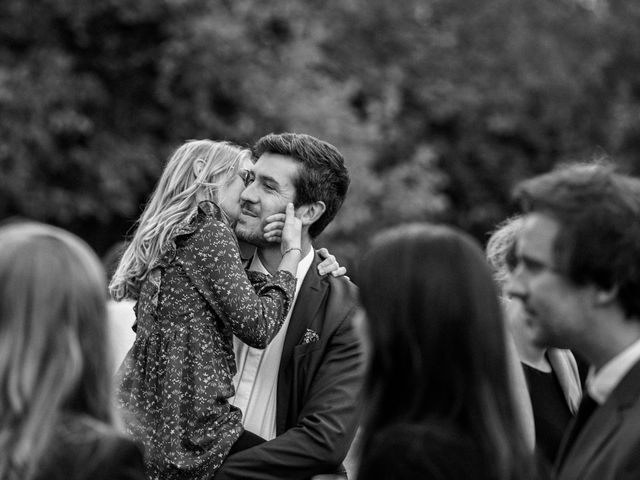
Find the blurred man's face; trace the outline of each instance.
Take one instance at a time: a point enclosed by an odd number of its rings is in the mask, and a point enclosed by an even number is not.
[[[523,230],[517,241],[516,252],[517,265],[507,286],[507,293],[522,302],[522,322],[530,331],[532,341],[540,347],[572,348],[588,331],[588,323],[591,311],[590,294],[591,288],[576,286],[558,270],[555,264],[553,252],[554,243],[561,225],[550,216],[532,212],[525,220]]]
[[[298,174],[298,165],[296,161],[289,157],[277,154],[265,153],[259,157],[253,168],[253,180],[240,195],[241,206],[240,213],[236,227],[236,234],[239,239],[260,247],[271,245],[264,240],[263,233],[266,218],[274,214],[284,212],[286,205],[290,202],[295,203],[296,194],[294,185],[294,181]]]

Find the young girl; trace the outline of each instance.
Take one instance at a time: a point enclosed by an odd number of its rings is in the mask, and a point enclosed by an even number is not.
[[[251,162],[250,152],[228,143],[201,140],[184,143],[171,157],[138,223],[137,230],[115,273],[110,286],[114,298],[132,297],[136,300],[136,340],[120,369],[119,399],[129,431],[145,445],[147,476],[153,479],[198,479],[211,478],[242,433],[241,412],[228,404],[227,399],[234,394],[232,380],[236,370],[232,340],[233,333],[250,346],[264,348],[277,332],[286,316],[295,288],[295,274],[300,257],[300,221],[293,215],[293,205],[288,204],[281,242],[282,259],[278,273],[269,279],[254,278],[255,289],[244,270],[232,228],[240,209],[240,197]]]
[[[111,380],[105,302],[105,276],[98,259],[86,244],[72,234],[52,226],[30,222],[10,224],[0,228],[0,478],[6,480],[144,480],[142,451],[135,443],[117,432],[113,425]]]

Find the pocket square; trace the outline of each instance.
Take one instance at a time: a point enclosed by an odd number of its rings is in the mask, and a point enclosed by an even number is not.
[[[302,340],[301,344],[307,344],[315,342],[319,340],[319,336],[317,332],[313,330],[309,329],[306,329],[304,336]]]

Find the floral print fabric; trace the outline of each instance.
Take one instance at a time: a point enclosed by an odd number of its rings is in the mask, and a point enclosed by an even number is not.
[[[252,347],[264,348],[281,327],[294,293],[296,279],[290,273],[281,271],[269,279],[255,278],[256,285],[250,284],[241,262],[236,239],[219,208],[210,202],[204,202],[184,224],[179,227],[165,253],[142,284],[136,308],[137,320],[136,340],[119,370],[118,399],[128,431],[144,444],[147,474],[150,479],[198,479],[211,478],[242,431],[241,412],[228,404],[227,398],[234,395],[232,379],[236,371],[232,333]]]

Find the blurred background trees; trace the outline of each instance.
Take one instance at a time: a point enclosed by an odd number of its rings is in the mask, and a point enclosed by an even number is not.
[[[509,190],[517,180],[549,169],[559,162],[605,156],[614,159],[626,172],[640,173],[640,64],[640,3],[620,0],[402,0],[275,0],[271,2],[231,0],[3,0],[0,4],[0,219],[17,215],[57,224],[80,234],[100,253],[129,232],[172,149],[190,138],[226,139],[249,145],[265,133],[287,131],[306,132],[334,143],[345,154],[353,182],[344,210],[318,241],[349,262],[375,230],[405,220],[434,220],[455,224],[484,241],[487,230],[509,213]]]

